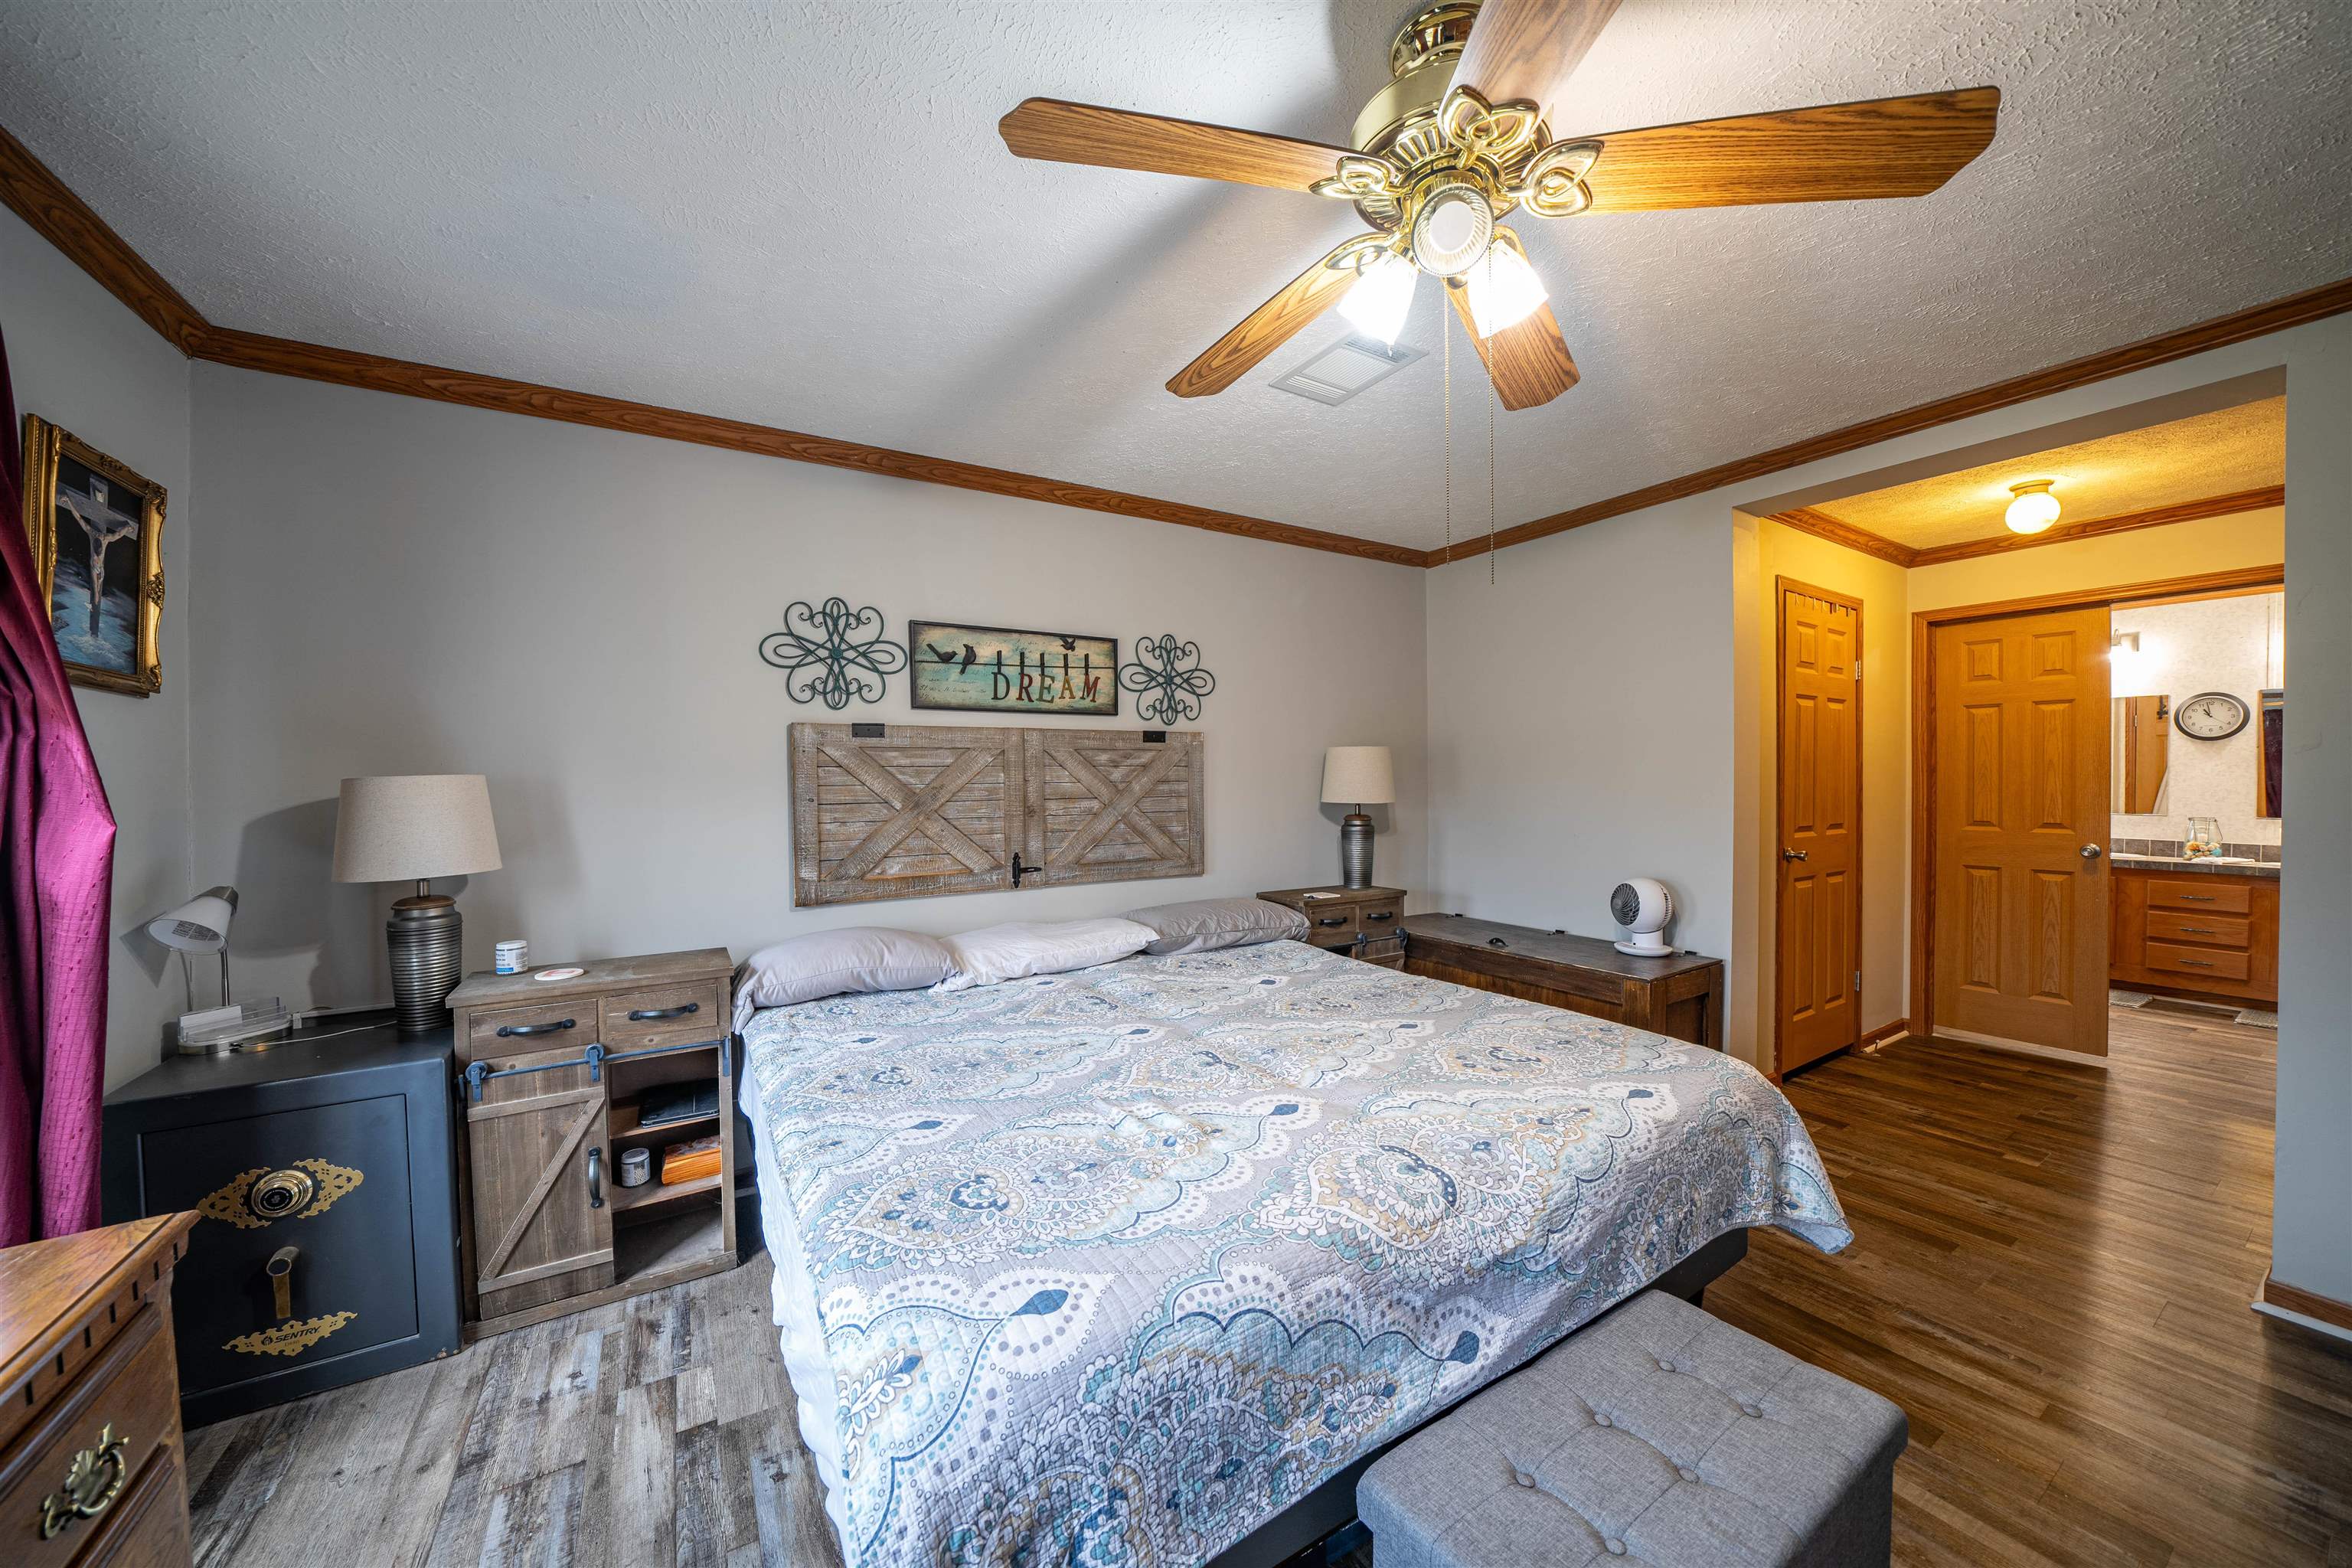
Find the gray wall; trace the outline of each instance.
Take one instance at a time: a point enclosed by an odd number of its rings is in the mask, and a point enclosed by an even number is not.
[[[247,983],[305,1003],[353,1005],[386,996],[383,907],[406,889],[337,887],[329,880],[337,782],[346,774],[457,770],[488,774],[506,868],[458,889],[470,967],[487,967],[494,939],[524,935],[538,960],[719,944],[739,955],[799,930],[870,922],[942,931],[1337,879],[1337,811],[1318,805],[1321,749],[1335,742],[1394,746],[1402,803],[1382,814],[1379,874],[1418,889],[1424,867],[1423,575],[1419,571],[1171,526],[206,365],[196,367],[198,481],[207,520],[193,770],[197,868],[243,890],[236,949]],[[1219,686],[1206,704],[1206,877],[794,910],[790,902],[785,726],[795,719],[912,721],[899,677],[885,703],[835,713],[793,705],[755,647],[793,598],[878,605],[898,637],[908,616],[1198,641]],[[1130,694],[1114,724],[1138,726]]]
[[[17,410],[56,424],[166,488],[167,510],[162,542],[167,596],[159,626],[163,689],[146,698],[78,687],[75,694],[117,823],[113,874],[106,1085],[110,1089],[159,1061],[165,1024],[184,1009],[179,965],[144,934],[144,922],[193,893],[187,794],[191,592],[190,366],[178,352],[14,215],[0,208],[0,308]],[[199,998],[210,1005],[212,974],[199,975]],[[21,428],[0,437],[21,445]]]

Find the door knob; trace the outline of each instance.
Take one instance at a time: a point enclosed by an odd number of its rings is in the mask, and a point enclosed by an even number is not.
[[[1806,861],[1809,858],[1809,851],[1783,847],[1780,855],[1783,861]]]
[[[290,1245],[281,1247],[272,1254],[266,1265],[266,1271],[272,1282],[275,1315],[282,1322],[293,1316],[290,1296],[291,1271],[299,1254],[299,1247]]]
[[[2095,843],[2084,843],[2077,853],[2085,860],[2095,860],[2101,858],[2103,851],[2100,846]]]

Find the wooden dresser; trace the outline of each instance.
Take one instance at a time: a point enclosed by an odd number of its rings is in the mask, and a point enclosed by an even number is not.
[[[1646,958],[1621,953],[1610,941],[1446,914],[1420,914],[1405,917],[1405,969],[1411,973],[1507,994],[1639,1027],[1722,1050],[1724,967],[1719,960],[1690,954]]]
[[[2195,994],[2274,1006],[2277,999],[2280,884],[2274,877],[2158,863],[2134,864],[2117,858],[2111,865],[2110,983],[2135,989]]]
[[[157,1568],[190,1563],[188,1504],[169,1301],[173,1273],[197,1215],[180,1212],[0,1250],[0,1561],[16,1568],[64,1568],[67,1564]]]
[[[1301,910],[1311,923],[1307,941],[1314,945],[1392,968],[1402,968],[1404,960],[1402,927],[1406,890],[1385,887],[1347,888],[1340,885],[1259,892],[1257,898]]]
[[[472,973],[451,994],[459,1101],[464,1113],[460,1184],[470,1337],[505,1331],[733,1267],[736,1258],[733,1113],[731,958],[723,948],[585,963],[577,976],[549,983],[523,974]],[[719,1135],[719,1169],[709,1174],[666,1186],[658,1179],[666,1146]],[[709,1091],[709,1112],[649,1127],[643,1121],[650,1093],[684,1088]],[[621,1184],[622,1156],[634,1146],[648,1149],[655,1175],[641,1186]]]

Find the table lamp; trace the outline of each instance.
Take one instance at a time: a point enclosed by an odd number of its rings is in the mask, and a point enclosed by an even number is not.
[[[1366,804],[1390,804],[1395,801],[1390,748],[1383,746],[1337,746],[1327,748],[1321,797],[1323,804],[1351,804],[1357,808],[1343,817],[1340,829],[1340,858],[1344,887],[1357,889],[1370,886],[1373,860],[1373,823],[1361,808]]]
[[[500,868],[500,862],[485,776],[475,773],[352,777],[341,781],[332,876],[337,882],[415,881],[416,893],[395,900],[386,927],[398,1033],[405,1037],[425,1033],[447,1024],[446,998],[462,976],[462,921],[452,898],[429,892],[428,879]]]
[[[226,1005],[231,1000],[226,939],[237,905],[237,894],[232,886],[218,886],[207,889],[183,905],[151,921],[145,928],[152,939],[181,954],[188,1012],[195,1012],[189,954],[201,952],[219,952],[221,968],[220,1003]]]

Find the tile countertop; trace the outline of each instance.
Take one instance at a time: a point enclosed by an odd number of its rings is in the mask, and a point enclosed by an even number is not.
[[[2208,875],[2240,875],[2268,879],[2279,879],[2282,866],[2277,862],[2200,859],[2148,856],[2119,851],[2111,854],[2110,858],[2117,866]]]

